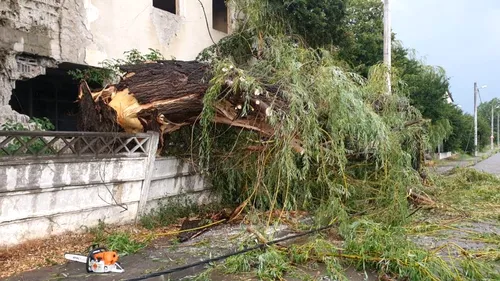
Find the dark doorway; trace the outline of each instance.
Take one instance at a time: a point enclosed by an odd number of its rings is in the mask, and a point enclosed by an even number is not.
[[[49,68],[46,69],[46,75],[38,76],[32,79],[16,81],[16,86],[13,92],[10,102],[11,107],[18,112],[33,117],[41,118],[46,117],[54,124],[56,131],[76,131],[76,115],[78,111],[78,104],[76,103],[78,92],[78,82],[73,79],[67,72],[72,69],[80,68],[83,66],[67,63],[62,63],[57,69]]]
[[[212,11],[213,29],[226,33],[228,33],[228,10],[226,5],[225,0],[212,0]]]

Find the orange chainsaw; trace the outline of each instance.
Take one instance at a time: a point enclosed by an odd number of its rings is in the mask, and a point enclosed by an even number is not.
[[[72,254],[65,254],[65,258],[69,260],[87,264],[86,265],[87,272],[92,273],[110,273],[108,272],[121,273],[125,271],[118,262],[118,254],[113,251],[109,251],[103,247],[98,247],[97,245],[93,245],[90,250],[87,256]]]

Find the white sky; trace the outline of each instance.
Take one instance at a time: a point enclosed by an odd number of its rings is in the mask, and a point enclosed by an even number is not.
[[[481,97],[484,102],[500,96],[500,0],[392,0],[392,27],[397,39],[401,40],[405,46],[417,50],[417,56],[423,58],[428,64],[443,66],[451,80],[451,90],[456,103],[462,106],[465,112],[473,113],[473,84],[476,80],[480,85],[487,84],[488,88],[481,90]]]

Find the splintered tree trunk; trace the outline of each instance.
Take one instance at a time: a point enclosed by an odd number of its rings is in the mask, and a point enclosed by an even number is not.
[[[207,89],[210,78],[209,70],[208,66],[197,62],[177,62],[165,61],[158,63],[136,65],[121,67],[127,73],[126,77],[117,85],[117,90],[132,94],[139,105],[139,116],[148,116],[156,111],[164,115],[170,123],[182,123],[188,121],[190,118],[197,117],[203,108],[203,96]],[[117,105],[122,101],[118,100],[112,105]]]
[[[208,88],[211,77],[210,69],[208,65],[194,61],[158,61],[160,62],[125,66],[120,67],[126,73],[118,84],[111,85],[98,92],[91,92],[84,81],[80,86],[79,101],[80,105],[79,122],[79,129],[83,131],[123,131],[131,133],[145,132],[151,130],[159,132],[161,136],[160,145],[163,145],[163,135],[177,130],[183,126],[191,125],[197,122],[204,107],[203,100],[204,95]],[[228,87],[221,93],[220,98],[216,104],[216,115],[213,122],[252,130],[270,138],[274,133],[273,128],[265,121],[272,111],[271,103],[282,111],[286,106],[286,102],[281,99],[272,86],[267,86],[267,95],[253,95],[250,101],[253,110],[249,113],[241,114],[242,106],[246,100],[245,93],[233,93]],[[297,141],[295,145],[297,151],[302,151]]]
[[[121,68],[127,73],[118,84],[109,86],[98,92],[91,93],[85,82],[80,87],[80,130],[87,131],[109,131],[109,127],[118,127],[124,131],[132,133],[142,132],[150,130],[165,132],[173,131],[191,122],[199,115],[203,108],[203,96],[208,87],[209,74],[207,65],[196,62],[182,62],[167,61],[163,62],[125,66]],[[99,116],[98,120],[92,116]]]

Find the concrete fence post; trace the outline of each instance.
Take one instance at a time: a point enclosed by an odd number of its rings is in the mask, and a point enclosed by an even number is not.
[[[145,174],[144,179],[142,185],[140,198],[138,206],[138,209],[135,220],[137,224],[141,216],[145,215],[146,209],[146,204],[148,199],[150,188],[152,178],[155,164],[157,150],[159,139],[159,133],[151,131],[147,132],[151,135],[148,147],[148,155],[146,159],[145,168]]]

